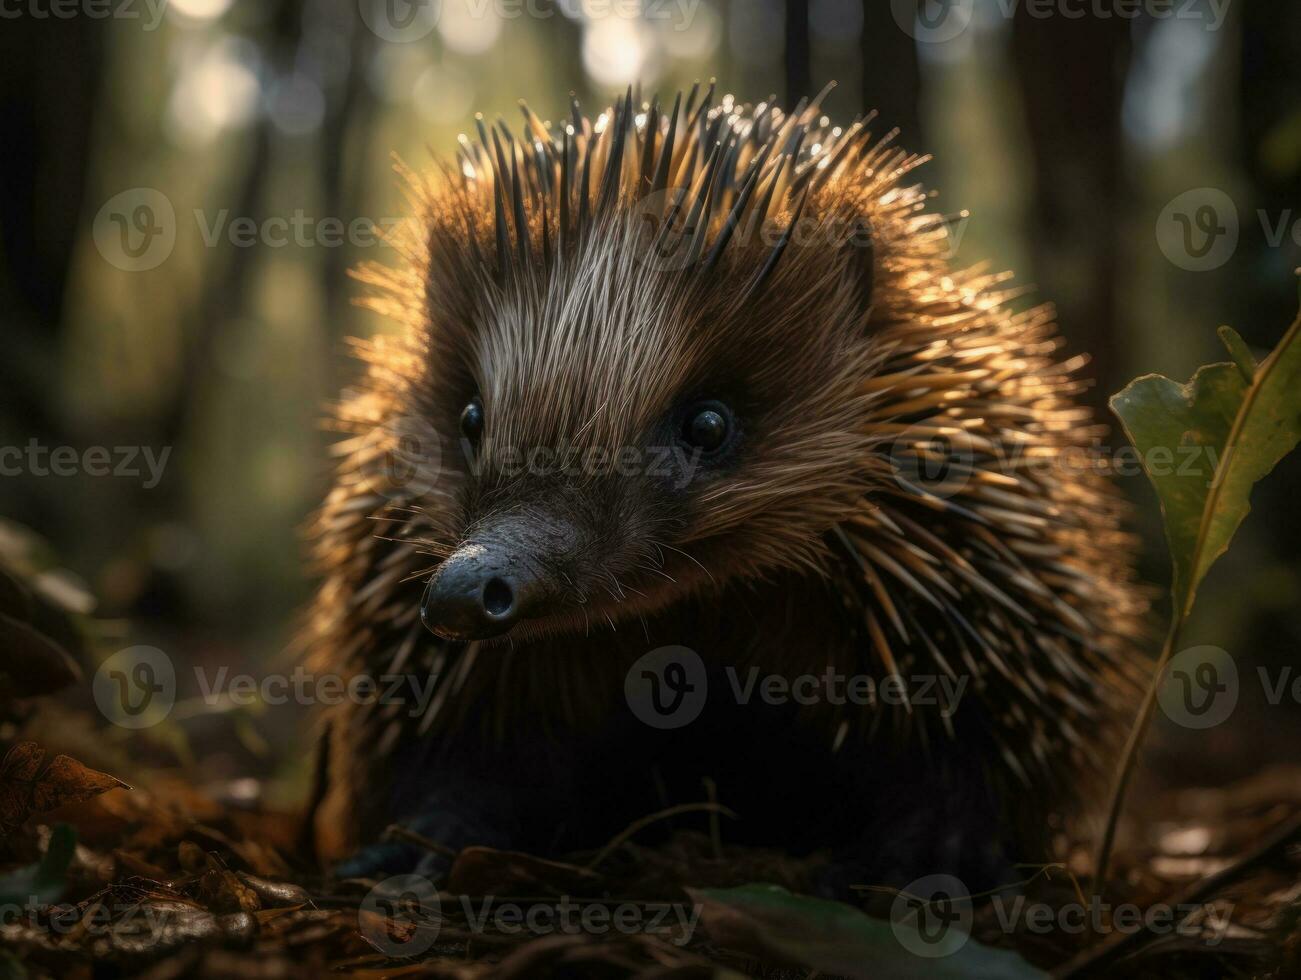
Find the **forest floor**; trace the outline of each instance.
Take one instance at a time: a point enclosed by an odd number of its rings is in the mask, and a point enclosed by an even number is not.
[[[301,814],[208,799],[175,776],[157,775],[128,788],[115,778],[31,741],[18,741],[0,763],[0,902],[0,977],[340,977],[774,976],[1205,977],[1231,976],[1283,978],[1301,974],[1301,770],[1283,765],[1221,790],[1170,791],[1135,801],[1104,904],[1088,899],[1087,848],[1064,841],[1061,866],[1027,871],[1027,882],[1011,893],[975,897],[961,926],[975,941],[953,957],[901,955],[897,893],[861,888],[863,915],[847,906],[801,901],[776,888],[726,890],[753,882],[806,891],[815,863],[726,846],[710,828],[709,813],[676,814],[670,843],[652,848],[641,843],[651,818],[596,852],[556,861],[474,847],[460,853],[435,893],[377,887],[375,880],[326,878],[301,851]],[[977,960],[990,947],[1016,952]]]

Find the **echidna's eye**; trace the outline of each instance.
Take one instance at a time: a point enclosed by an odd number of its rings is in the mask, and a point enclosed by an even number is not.
[[[460,417],[460,426],[462,434],[473,443],[477,443],[482,435],[484,427],[484,409],[480,399],[476,397],[464,407]]]
[[[683,428],[682,437],[686,443],[707,453],[717,451],[727,443],[731,430],[731,419],[729,410],[722,403],[710,402],[695,406],[688,414]]]

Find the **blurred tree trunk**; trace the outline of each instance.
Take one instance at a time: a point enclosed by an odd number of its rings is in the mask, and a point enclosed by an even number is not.
[[[582,28],[579,22],[562,14],[555,0],[545,0],[542,8],[552,10],[552,16],[541,19],[538,23],[546,38],[546,50],[557,74],[561,93],[566,96],[572,91],[586,105],[591,94],[588,78],[584,69],[582,49]],[[554,105],[550,103],[533,106],[544,118],[559,119],[568,113],[568,103],[557,101]]]
[[[1296,315],[1296,291],[1278,286],[1291,282],[1299,250],[1291,231],[1301,219],[1301,72],[1301,5],[1250,0],[1241,6],[1241,161],[1255,195],[1250,208],[1264,210],[1271,233],[1283,229],[1283,241],[1271,244],[1253,215],[1243,215],[1242,247],[1253,250],[1239,266],[1245,277],[1235,317],[1246,340],[1267,348],[1277,341],[1280,329]]]
[[[1013,52],[1030,141],[1034,181],[1029,234],[1036,265],[1031,275],[1041,294],[1057,302],[1060,324],[1074,351],[1087,350],[1094,356],[1092,373],[1099,381],[1088,397],[1100,407],[1125,379],[1119,377],[1117,359],[1117,280],[1119,273],[1119,215],[1122,205],[1124,143],[1121,116],[1124,81],[1129,59],[1131,20],[1119,17],[1032,17],[1022,8],[1013,22]]]
[[[348,0],[339,0],[338,20],[348,52],[348,64],[335,89],[325,91],[326,111],[320,133],[323,214],[349,222],[361,197],[362,182],[372,177],[363,164],[374,118],[374,99],[366,80],[366,71],[375,53],[376,36],[353,15]],[[323,297],[330,330],[339,330],[344,320],[350,296],[347,272],[350,256],[346,249],[327,249],[321,268]]]
[[[920,153],[928,152],[920,116],[921,75],[916,42],[896,23],[890,3],[882,0],[862,0],[863,26],[861,37],[862,111],[868,112],[874,109],[880,113],[872,128],[875,134],[883,135],[896,127],[900,130],[899,144],[910,151]]]
[[[5,20],[0,35],[0,128],[6,147],[0,158],[0,317],[4,331],[4,352],[0,359],[0,387],[6,391],[7,411],[23,426],[23,438],[46,437],[59,429],[46,388],[53,375],[68,276],[76,242],[90,162],[93,113],[102,87],[107,24],[84,16],[62,21],[23,16]]]
[[[1253,199],[1239,208],[1242,226],[1238,257],[1224,269],[1234,271],[1231,321],[1248,343],[1261,350],[1272,349],[1297,313],[1297,283],[1294,270],[1301,262],[1301,243],[1295,230],[1301,226],[1301,43],[1301,5],[1248,0],[1237,10],[1241,17],[1240,154]],[[1295,487],[1301,484],[1301,453],[1286,456],[1253,493],[1253,506],[1265,518],[1254,527],[1266,536],[1260,575],[1270,582],[1291,564],[1295,575],[1295,556],[1301,553],[1301,521],[1280,519],[1295,508]],[[1295,652],[1301,639],[1293,588],[1291,595],[1282,589],[1278,600],[1263,605],[1240,642],[1262,661],[1279,669],[1295,662]],[[1256,209],[1263,211],[1269,233],[1262,228]],[[1268,746],[1272,741],[1262,729],[1261,741]],[[1271,525],[1267,515],[1279,515]],[[1282,240],[1269,241],[1281,231]]]
[[[181,361],[181,378],[174,390],[174,397],[158,422],[163,445],[177,445],[191,428],[198,403],[194,393],[212,378],[215,348],[221,331],[246,311],[249,286],[257,261],[256,248],[231,248],[225,266],[209,263],[196,305],[194,327]],[[250,152],[231,213],[252,218],[260,226],[265,217],[263,212],[265,189],[271,169],[275,137],[274,125],[268,113],[260,116],[252,129]],[[279,76],[294,63],[302,35],[303,0],[276,0],[268,4],[266,36],[263,47],[268,63]]]
[[[811,52],[808,0],[786,0],[784,57],[786,90],[785,104],[788,110],[796,106],[801,98],[812,97]]]

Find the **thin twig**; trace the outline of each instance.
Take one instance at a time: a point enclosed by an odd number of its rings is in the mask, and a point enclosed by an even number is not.
[[[382,839],[407,843],[431,851],[454,861],[459,855],[459,851],[442,844],[412,830],[397,824],[393,824],[386,828],[382,835]]]
[[[644,828],[664,819],[691,812],[701,812],[720,813],[736,820],[737,814],[728,808],[716,803],[691,803],[678,805],[641,818],[635,821],[603,847],[585,867],[589,870],[593,870],[623,844]]]

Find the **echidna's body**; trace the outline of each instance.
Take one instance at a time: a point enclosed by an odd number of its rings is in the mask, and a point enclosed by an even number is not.
[[[859,877],[989,869],[974,839],[1011,841],[1012,858],[1032,860],[1051,815],[1069,811],[1127,702],[1124,677],[1139,614],[1118,495],[1081,452],[1099,438],[1046,309],[1011,313],[1001,276],[950,270],[942,219],[924,211],[924,192],[903,182],[918,160],[869,137],[863,123],[833,129],[815,106],[791,113],[694,96],[665,111],[625,101],[593,122],[578,115],[556,130],[527,112],[523,135],[483,128],[439,178],[410,178],[418,216],[401,240],[402,267],[365,270],[374,308],[401,323],[401,334],[361,348],[370,370],[339,412],[351,439],[318,525],[325,576],[309,630],[318,665],[369,675],[438,673],[437,694],[416,713],[410,700],[333,711],[329,787],[317,824],[325,853],[337,857],[402,821],[454,848],[475,842],[540,850],[598,846],[633,820],[668,805],[705,799],[704,778],[739,816],[724,836],[796,849],[837,848]],[[725,667],[737,674],[901,676],[913,697],[936,677],[964,694],[950,718],[934,704],[767,704],[759,694],[739,706]],[[666,644],[692,648],[709,669],[709,701],[695,722],[661,732],[634,719],[624,681],[636,658]],[[504,637],[465,621],[447,582],[496,581],[511,601],[529,601]],[[372,847],[353,868],[400,867],[413,852]],[[639,461],[617,472],[587,452],[633,447]],[[567,451],[567,467],[526,464],[536,447]],[[415,478],[393,485],[393,460],[414,465]]]

